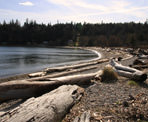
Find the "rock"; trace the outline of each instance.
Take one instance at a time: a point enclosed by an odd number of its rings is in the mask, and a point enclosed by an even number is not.
[[[129,107],[129,105],[127,101],[123,101],[122,105],[123,103],[123,107]]]
[[[128,100],[135,100],[135,98],[131,95],[130,94]]]

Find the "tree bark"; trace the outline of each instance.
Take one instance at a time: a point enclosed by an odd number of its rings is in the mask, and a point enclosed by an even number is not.
[[[19,81],[21,80],[5,82],[0,84],[0,101],[2,101],[10,99],[27,98],[35,96],[38,96],[42,94],[50,91],[62,85],[69,84],[73,85],[74,84],[81,85],[79,86],[85,85],[89,85],[91,83],[91,79],[96,78],[96,76],[99,77],[101,73],[100,72],[96,72],[96,73],[85,74],[81,75],[65,76],[65,77],[52,78],[44,79],[46,81],[35,81],[31,82],[26,80]]]
[[[118,75],[132,79],[136,81],[141,81],[142,82],[146,80],[147,78],[147,74],[142,72],[142,71],[135,69],[130,67],[124,66],[118,63],[113,60],[111,60],[110,64],[114,67],[115,71],[119,74]]]
[[[64,85],[52,91],[37,98],[31,98],[26,101],[17,107],[13,109],[6,112],[1,113],[0,118],[0,122],[60,122],[66,114],[76,101],[78,101],[81,97],[84,91],[83,89],[75,85]]]

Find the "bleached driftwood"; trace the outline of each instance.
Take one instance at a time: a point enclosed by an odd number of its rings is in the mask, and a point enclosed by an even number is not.
[[[88,66],[94,65],[105,62],[110,61],[107,59],[100,59],[96,61],[92,61],[80,64],[73,65],[60,67],[50,68],[45,69],[44,71],[48,73],[55,72],[59,72],[67,70],[76,69]]]
[[[32,81],[33,79],[35,80],[36,78],[35,79],[31,77],[39,77],[43,78],[44,77],[48,78],[46,77],[50,78],[48,77],[54,77],[52,76],[57,77],[58,75],[58,77],[67,74],[65,75],[77,72],[84,71],[95,67],[97,67],[92,65],[94,65],[105,62],[110,61],[107,59],[101,59],[97,60],[84,63],[76,64],[74,65],[64,66],[52,68],[48,68],[42,71],[43,72],[33,73],[29,74],[29,78],[30,76]],[[91,68],[85,68],[89,66]],[[55,74],[50,74],[52,73],[57,73]],[[40,76],[44,76],[42,77]],[[61,73],[58,73],[59,72]]]
[[[141,69],[144,68],[142,69],[148,68],[148,65],[134,65],[132,67],[137,69]]]
[[[86,112],[86,111],[79,117],[77,116],[74,120],[73,122],[90,122],[90,112]]]
[[[50,91],[62,85],[69,84],[74,85],[72,84],[83,85],[87,85],[91,83],[91,79],[98,77],[101,75],[100,72],[96,72],[96,73],[85,74],[81,75],[77,75],[54,78],[47,78],[43,80],[45,81],[34,81],[32,82],[25,80],[20,81],[20,80],[5,82],[0,84],[0,101],[11,99],[22,98],[28,98],[33,96],[37,96]]]
[[[46,74],[46,72],[40,71],[42,72],[37,72],[28,74],[28,75],[30,78],[35,77],[39,77],[47,75]]]
[[[130,67],[124,66],[118,63],[113,60],[111,60],[110,64],[114,67],[115,71],[119,74],[118,75],[125,77],[130,78],[136,81],[145,81],[147,78],[147,74],[142,72],[142,71],[135,69]]]
[[[65,71],[57,73],[44,76],[40,77],[30,78],[32,79],[26,79],[29,81],[43,81],[48,78],[63,77],[61,76],[71,75],[72,74],[81,72],[90,70],[95,69],[98,67],[96,66],[92,66],[88,67],[79,69],[74,69],[67,71]]]
[[[83,89],[75,85],[65,85],[48,93],[36,98],[31,98],[27,100],[27,101],[15,108],[6,112],[1,113],[0,118],[0,122],[61,122],[61,121],[65,115],[74,104],[74,103],[80,99],[84,91]]]
[[[141,59],[148,59],[148,55],[139,55],[138,57]]]

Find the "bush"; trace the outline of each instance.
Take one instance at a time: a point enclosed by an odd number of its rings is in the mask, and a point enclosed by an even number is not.
[[[128,83],[128,85],[133,86],[137,86],[138,84],[138,83],[132,80],[129,80]]]
[[[107,83],[111,82],[114,82],[118,80],[118,76],[116,72],[115,72],[111,66],[109,67],[110,66],[106,67],[105,67],[101,76],[101,82],[109,82]]]

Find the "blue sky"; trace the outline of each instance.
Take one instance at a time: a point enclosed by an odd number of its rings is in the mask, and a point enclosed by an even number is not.
[[[145,22],[148,17],[148,0],[8,0],[0,0],[0,22],[2,22],[5,20],[8,22],[13,19],[18,19],[22,24],[27,18],[30,20],[35,20],[39,23],[46,23],[44,24],[50,23],[54,24],[57,23],[57,20],[62,23],[74,21],[72,22],[82,22],[97,23],[101,23],[101,21],[106,22],[104,23],[115,22],[132,22],[130,21],[139,22]]]

